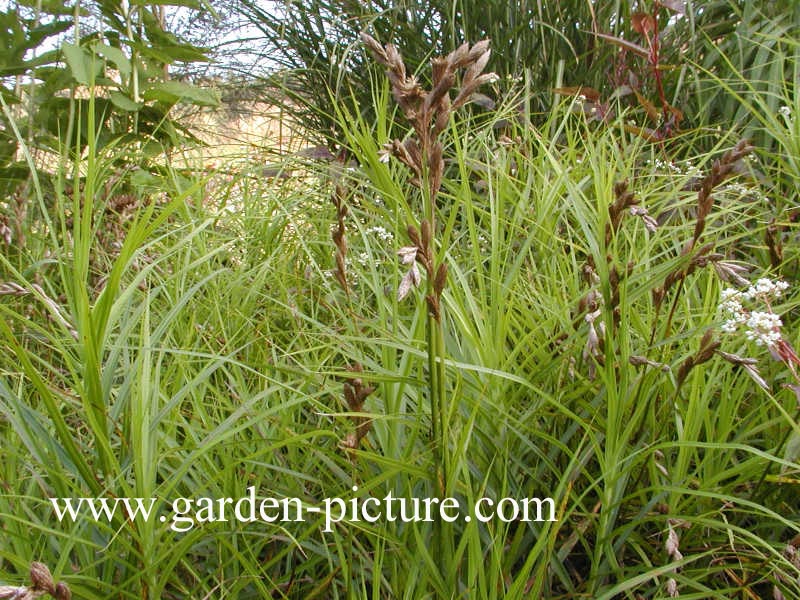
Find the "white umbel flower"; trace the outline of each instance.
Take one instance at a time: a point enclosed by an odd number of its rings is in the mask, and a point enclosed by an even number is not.
[[[748,329],[746,333],[747,338],[754,341],[759,346],[763,345],[770,347],[776,344],[781,338],[780,329],[782,323],[779,317],[773,313],[758,311],[752,311],[745,324]]]
[[[761,346],[765,346],[771,349],[781,341],[781,334],[782,320],[771,310],[770,299],[779,298],[789,286],[785,281],[774,281],[767,278],[760,278],[745,291],[741,291],[734,288],[726,288],[721,291],[718,309],[725,319],[720,328],[724,333],[734,334],[740,327],[744,327],[746,338]],[[759,301],[767,307],[766,311],[749,310],[744,305]]]

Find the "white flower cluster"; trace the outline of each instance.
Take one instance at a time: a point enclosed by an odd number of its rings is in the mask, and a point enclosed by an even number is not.
[[[756,186],[752,186],[737,182],[733,182],[721,186],[718,191],[737,196],[743,200],[751,201],[768,202],[769,200],[767,196]]]
[[[381,226],[373,226],[366,230],[366,234],[374,234],[379,240],[384,241],[393,241],[393,234]]]
[[[787,120],[791,119],[792,115],[792,108],[786,105],[784,105],[780,107],[778,112]]]
[[[721,327],[722,331],[728,333],[735,333],[741,325],[746,329],[745,334],[748,340],[754,341],[759,346],[763,345],[771,348],[781,340],[780,330],[782,322],[778,315],[772,312],[769,301],[773,298],[779,298],[789,286],[785,281],[775,281],[765,278],[761,278],[744,291],[728,288],[722,290],[718,310],[727,318]],[[759,300],[767,306],[767,311],[748,310],[744,307],[743,302]]]
[[[756,281],[755,285],[749,287],[747,291],[743,293],[746,299],[754,299],[759,297],[767,301],[770,297],[780,298],[783,292],[788,289],[789,284],[781,280],[775,281],[766,278],[762,278]]]
[[[357,255],[356,259],[359,264],[364,267],[365,267],[369,264],[370,260],[370,255],[366,252],[361,252]]]
[[[687,160],[679,162],[666,161],[656,158],[654,161],[647,160],[645,164],[649,166],[654,166],[659,170],[673,173],[677,175],[687,175],[693,177],[701,177],[703,174],[700,168],[695,165],[691,160]]]
[[[745,323],[747,330],[746,335],[749,340],[755,341],[756,345],[765,345],[769,348],[781,340],[780,328],[782,323],[779,317],[772,312],[752,311]]]

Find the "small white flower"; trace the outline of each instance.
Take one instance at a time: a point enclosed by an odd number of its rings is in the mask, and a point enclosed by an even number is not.
[[[694,177],[699,177],[703,175],[702,170],[698,167],[697,167],[691,160],[684,161],[684,173],[689,176]]]
[[[790,107],[788,106],[784,105],[780,107],[778,111],[783,117],[787,119],[791,119],[792,115],[792,111]]]
[[[743,313],[743,307],[740,301],[735,298],[730,298],[730,299],[723,301],[719,306],[720,311],[728,313],[732,315],[737,316]]]
[[[742,295],[747,299],[753,299],[759,297],[766,299],[770,297],[778,298],[789,287],[788,283],[780,280],[774,282],[767,278],[759,278],[754,285],[751,285]]]
[[[731,319],[725,322],[721,325],[721,330],[726,333],[735,333],[738,328],[738,324],[736,320]]]
[[[734,288],[724,288],[720,295],[720,302],[718,308],[720,312],[726,313],[735,321],[739,321],[741,316],[744,312],[744,309],[741,303],[742,293]]]
[[[781,341],[781,332],[782,322],[779,316],[772,311],[769,302],[769,298],[778,298],[790,285],[784,281],[773,281],[767,278],[760,278],[745,291],[740,291],[733,288],[726,288],[721,291],[718,309],[726,319],[720,327],[724,333],[735,333],[740,325],[744,325],[746,338],[759,346],[765,346],[771,349]],[[751,310],[745,307],[744,302],[762,301],[766,306],[766,311]]]
[[[738,296],[741,292],[734,288],[726,288],[721,291],[720,296],[723,301],[735,296]]]

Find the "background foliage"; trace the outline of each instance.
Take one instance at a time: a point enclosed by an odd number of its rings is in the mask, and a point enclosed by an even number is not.
[[[495,93],[508,94],[522,82],[536,121],[542,122],[553,102],[552,88],[584,86],[598,91],[611,105],[636,106],[647,112],[647,103],[658,103],[650,56],[637,54],[633,46],[650,50],[637,19],[644,13],[658,18],[659,60],[666,99],[685,114],[684,128],[760,126],[718,83],[748,80],[771,97],[773,112],[781,95],[766,87],[793,80],[784,59],[797,51],[790,41],[800,35],[797,3],[756,3],[737,0],[706,2],[619,2],[498,3],[463,0],[455,2],[357,2],[331,0],[273,5],[243,0],[241,11],[270,44],[263,50],[266,63],[284,68],[273,78],[297,105],[296,116],[312,131],[328,135],[330,143],[336,144],[335,105],[354,94],[365,116],[371,116],[370,83],[377,73],[357,48],[359,31],[367,30],[382,40],[396,44],[414,71],[432,55],[442,54],[466,41],[492,39],[492,69],[501,76]],[[647,119],[640,113],[637,119],[642,126]],[[760,138],[769,146],[769,135]],[[639,92],[643,101],[631,92]]]

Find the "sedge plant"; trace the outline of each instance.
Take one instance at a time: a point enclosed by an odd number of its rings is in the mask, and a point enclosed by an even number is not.
[[[631,134],[622,117],[597,128],[569,99],[554,104],[543,128],[534,127],[524,93],[489,113],[451,110],[437,138],[444,163],[432,205],[430,179],[437,161],[413,159],[412,148],[439,126],[403,136],[402,109],[391,102],[392,82],[373,85],[377,118],[371,121],[349,106],[338,107],[347,148],[357,162],[343,165],[348,188],[334,202],[333,244],[329,182],[306,165],[302,180],[266,181],[257,165],[212,188],[202,176],[170,169],[118,179],[116,154],[131,148],[94,146],[91,155],[65,152],[57,193],[35,198],[50,219],[27,230],[25,251],[3,254],[0,293],[0,469],[2,473],[0,591],[16,595],[69,589],[73,598],[476,598],[799,597],[800,527],[797,517],[796,393],[790,367],[746,336],[732,334],[718,308],[724,288],[757,289],[763,277],[787,283],[754,326],[768,335],[779,317],[781,338],[796,348],[798,294],[791,247],[792,220],[782,223],[783,259],[774,264],[765,242],[775,195],[756,176],[771,164],[750,162],[731,134],[709,142],[687,133],[667,147]],[[176,498],[241,498],[249,488],[258,496],[292,498],[317,509],[325,498],[356,500],[453,495],[466,506],[505,498],[503,518],[447,523],[344,519],[327,529],[320,513],[284,522],[241,522],[210,509],[163,522],[82,514],[74,521],[56,519],[49,497],[156,497],[165,517]],[[511,500],[544,497],[540,521],[514,517]],[[400,286],[439,301],[399,301]],[[447,282],[436,296],[436,276],[445,263]],[[430,385],[439,370],[444,396]],[[350,399],[342,412],[342,379]],[[413,288],[415,266],[424,292]],[[438,418],[434,439],[427,419]]]

